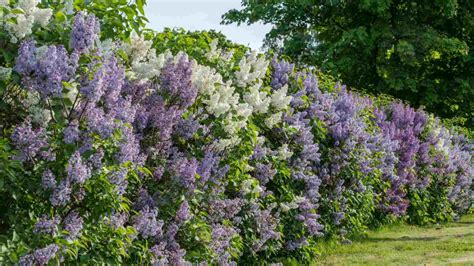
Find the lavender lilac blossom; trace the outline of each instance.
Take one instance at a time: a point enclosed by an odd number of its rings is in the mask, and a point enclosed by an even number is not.
[[[406,199],[405,186],[409,187],[414,186],[417,182],[414,172],[416,161],[415,157],[419,150],[422,143],[420,139],[420,135],[423,130],[427,120],[426,115],[400,103],[394,103],[385,112],[382,110],[375,110],[376,121],[384,135],[391,140],[397,142],[395,153],[398,159],[396,165],[397,175],[397,179],[392,180],[391,187],[387,192],[387,197],[390,203],[389,210],[396,215],[404,215],[410,202]]]
[[[60,222],[59,218],[55,217],[50,218],[46,215],[43,215],[38,221],[35,225],[33,232],[36,234],[47,234],[52,235],[56,233],[58,229],[59,222]]]
[[[84,12],[78,12],[74,18],[74,23],[73,28],[71,32],[70,42],[71,48],[80,53],[86,52],[93,46],[95,41],[99,39],[100,28],[100,24],[97,18],[92,14],[88,15]]]
[[[33,255],[35,259],[36,262],[40,265],[45,265],[53,258],[54,258],[59,250],[59,247],[55,244],[50,244],[44,248],[36,250]]]
[[[184,222],[190,219],[191,214],[189,209],[190,207],[187,201],[185,199],[180,205],[180,206],[176,214],[176,217],[179,222]]]
[[[274,90],[278,90],[288,83],[289,79],[289,75],[293,72],[294,66],[294,65],[287,62],[283,60],[279,61],[275,57],[272,62],[273,71],[272,78],[270,85]]]
[[[73,121],[65,128],[63,133],[64,137],[63,138],[65,143],[70,144],[71,144],[79,140],[80,136],[80,134],[79,125],[77,121]]]
[[[219,224],[215,224],[212,228],[211,239],[212,239],[210,247],[217,255],[219,259],[219,264],[227,264],[231,258],[231,254],[227,251],[231,245],[231,241],[233,237],[235,237],[238,233],[238,231],[231,227],[226,226]]]
[[[42,50],[46,50],[40,54],[34,41],[24,41],[21,45],[18,56],[16,60],[15,70],[22,75],[23,84],[28,88],[39,92],[39,93],[43,99],[61,95],[63,88],[62,82],[66,82],[70,80],[75,73],[78,63],[79,56],[73,52],[70,56],[63,46],[48,46]]]
[[[68,162],[68,164],[66,168],[67,176],[68,180],[69,180],[74,183],[82,184],[88,179],[91,177],[91,171],[88,165],[84,163],[83,162],[81,155],[77,150],[71,157]]]
[[[21,124],[14,129],[11,136],[12,142],[20,152],[17,158],[22,161],[33,161],[37,159],[37,157],[43,158],[47,157],[47,152],[45,151],[48,147],[48,140],[45,129],[41,128],[33,129],[30,121],[26,120]]]
[[[33,254],[29,254],[24,256],[20,258],[19,265],[29,266],[36,265],[41,265],[39,266],[47,265],[50,260],[55,257],[58,251],[59,251],[59,247],[55,244],[50,244],[44,248],[34,251]]]
[[[138,215],[134,217],[133,222],[134,227],[140,235],[144,238],[159,236],[163,233],[162,228],[164,222],[156,220],[158,213],[157,209],[151,209],[147,206],[144,207]]]
[[[111,184],[115,185],[116,189],[115,189],[118,195],[122,195],[125,194],[128,184],[127,178],[128,170],[124,168],[120,168],[119,170],[114,171],[110,173],[108,178]]]
[[[181,107],[186,108],[193,104],[197,96],[197,88],[193,85],[191,81],[192,71],[192,61],[188,60],[187,56],[183,55],[179,59],[177,63],[175,63],[170,59],[163,69],[162,68],[161,79],[162,85],[166,93],[175,99]]]
[[[42,188],[47,189],[54,189],[56,186],[56,180],[54,175],[52,171],[48,169],[46,169],[43,173],[41,181],[41,184]]]
[[[61,181],[59,185],[55,188],[51,196],[50,197],[50,201],[53,206],[63,206],[69,202],[71,197],[71,191],[72,193],[71,185],[69,180],[66,179]]]
[[[67,235],[66,239],[70,240],[74,240],[75,239],[79,236],[81,231],[83,227],[83,223],[84,223],[83,219],[75,209],[74,211],[70,212],[65,218],[63,222],[64,224],[64,230],[68,231],[68,235]]]

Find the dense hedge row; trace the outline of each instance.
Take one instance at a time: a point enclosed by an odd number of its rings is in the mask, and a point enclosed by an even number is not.
[[[244,47],[229,43],[216,33],[203,36],[175,32],[134,34],[118,33],[116,40],[106,39],[101,30],[112,32],[124,30],[90,12],[78,11],[82,6],[54,5],[54,11],[44,4],[38,10],[35,1],[1,1],[3,16],[1,42],[16,41],[3,48],[2,66],[0,70],[2,135],[0,143],[1,240],[0,263],[43,264],[58,262],[183,264],[189,262],[232,263],[310,261],[316,257],[321,240],[332,238],[344,240],[361,233],[369,227],[398,220],[421,224],[450,220],[467,211],[472,203],[472,141],[445,127],[433,116],[398,102],[359,96],[329,78],[307,69],[296,69],[290,63],[253,52]],[[32,22],[38,12],[46,16],[22,35],[18,35],[21,15]]]

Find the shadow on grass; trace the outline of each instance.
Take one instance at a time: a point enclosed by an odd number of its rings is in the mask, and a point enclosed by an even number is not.
[[[377,238],[371,237],[363,239],[363,242],[369,242],[367,243],[374,242],[393,242],[414,241],[430,241],[443,240],[444,236],[434,237],[417,237],[401,236],[403,237],[393,238]],[[460,238],[474,236],[474,233],[468,233],[466,234],[461,234],[449,235],[452,237]]]
[[[460,221],[456,222],[456,224],[470,225],[474,225],[474,221]]]

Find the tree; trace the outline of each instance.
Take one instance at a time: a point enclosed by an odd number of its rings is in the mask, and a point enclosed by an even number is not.
[[[223,15],[223,23],[245,23],[250,24],[258,22],[273,24],[273,29],[266,35],[265,46],[276,50],[305,65],[316,65],[325,71],[341,78],[347,85],[377,93],[387,93],[432,111],[445,118],[457,117],[457,122],[470,127],[474,127],[474,54],[472,50],[474,39],[474,2],[469,0],[438,0],[434,1],[418,0],[285,0],[281,1],[243,0],[241,10],[231,10]]]

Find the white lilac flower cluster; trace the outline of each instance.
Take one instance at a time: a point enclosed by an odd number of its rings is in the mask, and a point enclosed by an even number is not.
[[[48,8],[37,8],[38,2],[37,0],[19,0],[17,4],[13,7],[9,7],[9,0],[0,0],[0,7],[9,11],[5,16],[2,10],[0,13],[0,19],[2,22],[4,28],[8,31],[11,36],[11,42],[15,43],[24,38],[32,33],[32,28],[36,25],[43,27],[47,26],[52,15],[52,9]]]
[[[291,202],[284,202],[280,203],[280,206],[283,212],[287,212],[291,210],[291,209],[295,209],[299,208],[300,204],[305,202],[307,199],[304,197],[300,196],[296,196]]]
[[[262,79],[265,75],[268,68],[269,62],[263,57],[258,57],[257,51],[253,51],[246,57],[242,58],[239,64],[239,70],[235,73],[236,77],[236,85],[243,88],[252,83],[257,79]]]
[[[281,121],[284,112],[290,104],[292,97],[287,95],[288,91],[288,87],[284,86],[270,94],[270,90],[266,90],[262,86],[262,80],[265,76],[269,63],[264,57],[259,57],[255,51],[242,58],[239,63],[239,70],[235,73],[235,79],[224,81],[223,78],[215,69],[195,63],[193,71],[193,82],[197,87],[208,112],[216,117],[223,116],[223,127],[225,132],[232,137],[226,138],[222,138],[215,146],[219,151],[239,144],[240,140],[237,134],[241,129],[246,127],[249,117],[253,114],[260,114],[265,116],[265,124],[270,128],[272,128]],[[211,44],[211,50],[205,55],[210,60],[220,60],[227,63],[229,56],[232,52],[223,51],[217,48],[219,43],[215,39]],[[237,92],[233,84],[243,90],[242,96]]]
[[[224,50],[224,52],[222,49],[218,48],[218,41],[219,40],[215,39],[211,42],[210,46],[210,50],[206,53],[206,58],[211,61],[216,60],[216,58],[220,62],[227,63],[231,61],[233,57],[234,53],[233,49],[229,51]]]
[[[243,99],[253,108],[253,113],[262,114],[270,113],[265,119],[265,125],[270,128],[272,128],[279,123],[280,123],[284,112],[287,108],[292,100],[292,96],[288,96],[288,86],[286,85],[277,90],[275,90],[270,94],[262,88],[262,80],[264,77],[269,63],[263,58],[258,58],[256,52],[252,52],[249,56],[242,58],[239,64],[240,70],[235,73],[236,77],[236,83],[241,87],[250,86]],[[269,113],[271,106],[274,109]]]
[[[168,59],[172,57],[172,55],[169,51],[165,53],[157,55],[155,49],[151,47],[152,41],[143,39],[143,36],[139,36],[136,32],[133,32],[131,36],[131,41],[123,44],[121,48],[129,57],[131,64],[131,71],[126,74],[133,79],[143,80],[147,80],[155,78],[160,75],[161,71]],[[180,58],[178,55],[176,58]]]
[[[26,110],[28,115],[27,118],[30,122],[34,123],[43,127],[47,125],[52,119],[50,110],[44,108],[40,103],[41,102],[41,98],[40,94],[36,91],[27,91],[24,98],[22,98],[22,107]]]
[[[223,138],[214,145],[217,150],[222,150],[236,145],[240,143],[240,140],[236,134],[241,128],[245,127],[248,119],[252,113],[252,108],[249,104],[240,102],[240,98],[239,94],[235,92],[235,89],[232,85],[232,81],[228,81],[224,83],[222,76],[210,67],[194,64],[193,75],[193,82],[198,89],[198,91],[207,111],[211,114],[217,117],[222,116],[224,117],[223,123],[225,132],[233,137],[227,138]]]
[[[265,91],[261,91],[262,82],[261,81],[249,87],[249,92],[244,95],[244,97],[245,101],[251,105],[256,113],[261,113],[263,114],[268,112],[270,106],[271,100],[271,99]]]

